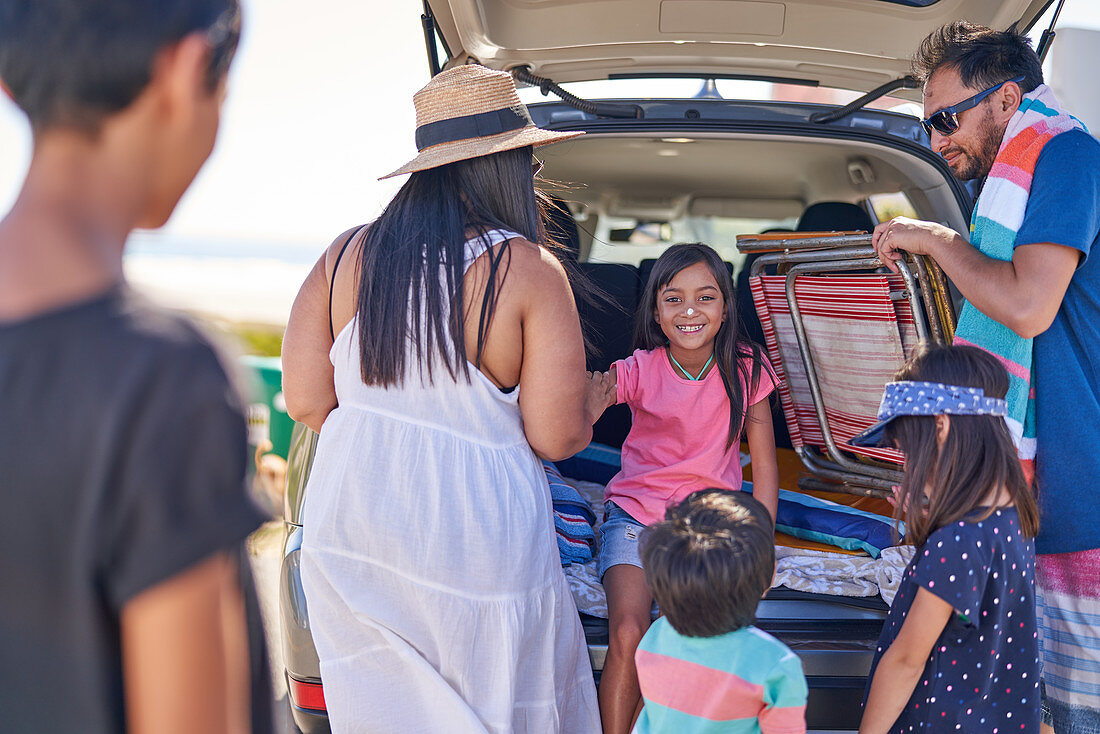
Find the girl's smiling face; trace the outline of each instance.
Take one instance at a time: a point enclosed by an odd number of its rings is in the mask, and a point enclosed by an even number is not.
[[[697,262],[677,272],[670,282],[658,290],[654,317],[666,336],[675,355],[699,353],[705,358],[712,352],[714,340],[726,317],[725,299],[711,270],[705,262]]]

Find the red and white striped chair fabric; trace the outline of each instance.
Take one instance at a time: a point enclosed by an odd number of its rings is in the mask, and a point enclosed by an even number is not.
[[[848,453],[900,465],[903,455],[892,449],[851,447],[846,442],[874,423],[884,387],[918,342],[913,312],[901,276],[869,274],[865,275],[805,275],[797,277],[794,295],[801,311],[829,425],[835,444]],[[753,298],[761,322],[771,363],[781,381],[778,391],[794,447],[808,445],[824,449],[825,444],[798,345],[785,290],[785,276],[762,275],[750,279]]]

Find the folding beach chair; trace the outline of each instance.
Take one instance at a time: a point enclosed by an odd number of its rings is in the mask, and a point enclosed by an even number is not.
[[[882,267],[866,235],[812,234],[738,237],[738,247],[744,252],[765,253],[752,264],[750,286],[772,365],[781,380],[779,394],[793,446],[810,474],[800,482],[804,487],[882,496],[901,480],[901,454],[893,449],[852,447],[846,442],[875,422],[883,387],[917,345],[926,341],[949,344],[954,326],[953,309],[942,274],[933,262],[911,257],[899,264],[901,275],[870,272]],[[765,275],[768,266],[777,266],[779,274]]]

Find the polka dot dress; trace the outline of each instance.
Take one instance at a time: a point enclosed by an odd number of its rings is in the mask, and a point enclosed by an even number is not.
[[[872,676],[881,656],[897,636],[919,588],[924,588],[954,606],[955,612],[939,638],[911,698],[890,732],[982,732],[996,734],[1039,732],[1039,661],[1034,588],[1034,544],[1021,534],[1016,509],[1006,508],[996,511],[982,522],[958,522],[934,532],[909,564],[881,634],[872,667]]]

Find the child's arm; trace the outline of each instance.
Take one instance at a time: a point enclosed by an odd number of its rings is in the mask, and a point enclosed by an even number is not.
[[[955,611],[953,607],[925,588],[920,588],[897,637],[880,659],[873,678],[865,711],[858,734],[874,734],[888,731],[907,704],[923,672],[934,646]]]
[[[753,497],[762,503],[768,509],[774,524],[776,518],[778,499],[778,472],[775,443],[769,401],[765,398],[752,405],[747,412],[745,423],[745,432],[751,457]]]
[[[613,364],[607,373],[597,371],[587,373],[586,398],[586,412],[592,425],[598,420],[606,409],[617,402],[617,388],[616,369]]]

